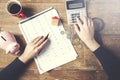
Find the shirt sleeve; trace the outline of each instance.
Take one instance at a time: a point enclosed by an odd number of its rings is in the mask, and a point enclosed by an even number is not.
[[[106,48],[100,47],[95,51],[93,52],[97,58],[98,58],[101,63],[103,67],[103,68],[108,75],[109,79],[110,80],[120,80],[120,60],[112,54],[105,49]]]
[[[18,80],[16,79],[25,67],[26,65],[17,58],[15,60],[5,68],[0,72],[0,80]]]

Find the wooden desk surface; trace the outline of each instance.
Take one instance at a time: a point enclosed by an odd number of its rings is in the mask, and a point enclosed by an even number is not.
[[[79,56],[78,56],[77,60],[74,61],[59,67],[52,70],[48,72],[41,75],[39,74],[38,70],[34,61],[32,61],[23,75],[22,74],[19,80],[107,80],[107,76],[102,68],[102,67],[97,59],[92,53],[84,44],[81,40],[80,43],[75,40],[73,40],[73,44]],[[120,57],[120,53],[119,55],[120,49],[120,43],[118,43],[120,40],[120,16],[120,4],[119,6],[120,0],[87,0],[87,4],[88,16],[92,18],[97,17],[103,19],[105,24],[104,28],[101,32],[100,30],[101,37],[105,46],[117,56]],[[64,6],[65,0],[20,0],[25,10],[26,14],[28,14],[28,16],[32,16],[32,15],[37,13],[52,6],[58,10],[59,14],[63,20],[65,29],[66,29],[67,25],[66,27],[67,20],[66,19],[65,4]],[[21,19],[14,17],[10,15],[6,12],[5,8],[6,2],[9,0],[0,0],[0,24],[1,30],[7,30],[13,33],[16,37],[18,42],[21,44],[21,48],[23,49],[25,44],[25,41],[18,27],[18,23]],[[0,50],[0,70],[2,69],[8,64],[14,60],[17,56],[10,55],[6,55],[5,52],[6,51]],[[80,48],[79,44],[81,44],[81,48]]]

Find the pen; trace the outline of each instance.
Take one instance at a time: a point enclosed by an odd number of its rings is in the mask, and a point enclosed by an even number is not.
[[[45,40],[48,38],[49,34],[49,32],[45,38]]]
[[[1,37],[5,42],[6,40],[2,35]]]

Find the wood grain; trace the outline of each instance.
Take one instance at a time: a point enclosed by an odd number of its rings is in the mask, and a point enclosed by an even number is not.
[[[86,46],[82,41],[78,42],[80,41],[76,39],[72,41],[72,42],[75,49],[78,54],[78,58],[76,60],[59,67],[56,68],[48,72],[41,75],[39,74],[38,70],[34,61],[31,62],[26,70],[21,76],[19,79],[20,80],[107,80],[107,76],[102,68],[101,64],[99,62],[95,56],[93,54]],[[100,33],[101,34],[96,36],[100,39],[100,37],[105,47],[106,47],[114,54],[119,58],[120,58],[120,53],[119,55],[120,49],[120,42],[119,44],[120,38],[120,17],[120,4],[119,6],[120,0],[108,0],[110,1],[104,0],[87,0],[87,8],[88,16],[92,18],[96,17],[102,19],[104,22],[104,29],[98,33]],[[52,6],[53,7],[57,10],[62,20],[63,20],[64,28],[67,29],[67,23],[65,7],[65,0],[20,0],[20,1],[23,6],[25,14],[27,14],[28,17],[33,15],[39,12]],[[0,24],[1,30],[7,30],[11,32],[16,35],[17,40],[21,45],[21,50],[22,52],[26,44],[24,39],[18,27],[18,22],[23,19],[21,19],[13,16],[7,13],[5,9],[6,8],[6,4],[8,0],[0,0]],[[1,70],[15,59],[18,55],[17,56],[13,55],[6,55],[5,52],[6,51],[0,50],[0,70]]]

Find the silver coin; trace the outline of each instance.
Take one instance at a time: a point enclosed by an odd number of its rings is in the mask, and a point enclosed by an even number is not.
[[[71,39],[71,35],[67,35],[67,39]]]
[[[59,32],[63,35],[66,33],[63,31]]]

